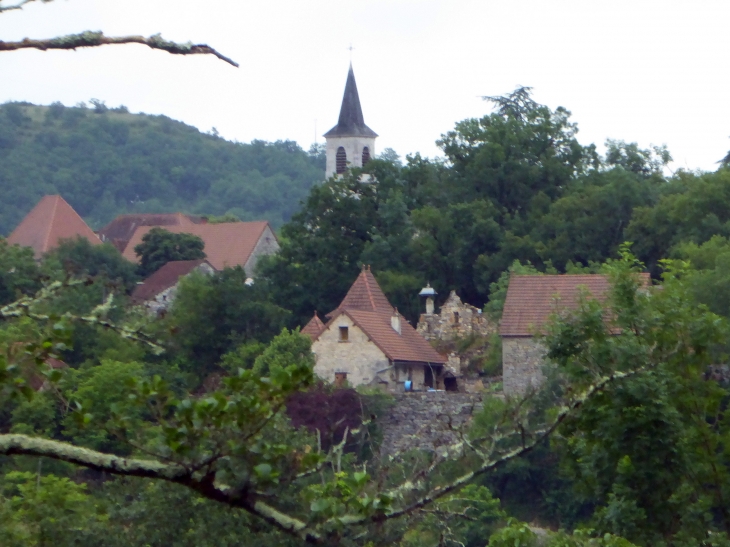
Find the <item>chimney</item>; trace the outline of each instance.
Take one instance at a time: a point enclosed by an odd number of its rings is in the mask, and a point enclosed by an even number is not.
[[[427,282],[427,286],[423,288],[418,295],[425,298],[426,310],[426,314],[431,315],[434,313],[434,297],[437,293]]]
[[[391,325],[394,330],[400,335],[401,333],[401,317],[396,307],[395,311],[393,316],[391,316]]]

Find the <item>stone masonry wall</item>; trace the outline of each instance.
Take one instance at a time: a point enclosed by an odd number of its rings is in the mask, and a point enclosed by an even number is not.
[[[462,302],[453,290],[441,307],[439,313],[421,315],[416,329],[426,340],[436,340],[447,341],[468,336],[473,334],[486,336],[496,331],[497,326],[491,322],[481,313],[479,309],[469,304]]]
[[[437,451],[459,441],[455,432],[449,430],[449,417],[454,428],[466,425],[472,418],[473,414],[481,409],[484,396],[494,396],[475,393],[438,392],[430,392],[400,393],[395,395],[396,403],[385,418],[381,419],[379,424],[383,431],[383,441],[380,452],[382,456],[415,449]]]
[[[244,267],[247,276],[252,278],[255,277],[255,270],[258,260],[261,256],[274,254],[279,251],[280,246],[272,230],[267,226],[263,232]]]
[[[537,387],[545,380],[542,371],[546,350],[542,343],[531,337],[502,337],[503,386],[503,393],[508,396],[524,394],[530,387]]]
[[[315,355],[316,361],[314,371],[319,377],[331,383],[335,381],[335,373],[347,372],[347,380],[350,385],[355,386],[365,384],[377,383],[379,378],[390,380],[390,370],[376,376],[377,371],[389,368],[389,360],[383,353],[347,315],[342,314],[330,324],[328,329],[324,331],[312,345],[312,350]],[[348,326],[348,341],[339,341],[339,326]]]

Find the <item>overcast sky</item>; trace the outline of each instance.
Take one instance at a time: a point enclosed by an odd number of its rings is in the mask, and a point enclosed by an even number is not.
[[[102,30],[109,35],[162,33],[163,38],[209,44],[240,63],[238,70],[210,56],[180,57],[130,44],[69,52],[0,52],[0,102],[11,100],[48,104],[58,100],[69,106],[96,97],[111,106],[126,105],[131,111],[162,114],[237,141],[291,139],[307,147],[336,123],[352,46],[352,58],[366,123],[380,135],[376,149],[393,148],[401,155],[418,152],[430,157],[439,154],[435,141],[461,119],[482,116],[491,110],[480,96],[505,94],[519,85],[533,86],[536,101],[569,109],[580,128],[580,142],[601,144],[609,137],[641,144],[667,144],[675,159],[674,168],[713,170],[730,148],[730,2],[726,0],[500,0],[57,0],[50,4],[30,4],[23,11],[0,14],[0,40],[48,37],[87,30]]]

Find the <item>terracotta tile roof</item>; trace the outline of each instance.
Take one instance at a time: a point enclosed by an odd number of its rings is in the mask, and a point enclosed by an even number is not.
[[[138,227],[143,226],[188,226],[194,224],[201,224],[206,222],[204,218],[196,216],[183,214],[183,213],[150,214],[127,214],[118,216],[98,232],[98,234],[102,241],[108,241],[115,245],[120,252],[123,252]]]
[[[205,243],[204,252],[209,263],[217,270],[222,270],[226,267],[245,266],[268,225],[267,221],[257,221],[255,222],[237,222],[214,224],[191,224],[187,226],[165,226],[164,229],[174,233],[189,233],[200,237]],[[152,227],[138,227],[123,253],[124,257],[133,262],[138,263],[139,259],[134,251],[135,246],[142,242],[142,237],[152,229]]]
[[[325,329],[325,325],[320,319],[315,311],[314,315],[310,321],[308,322],[306,326],[302,328],[301,333],[309,336],[313,340],[317,338],[320,333]]]
[[[152,299],[165,290],[177,284],[180,278],[188,274],[199,267],[202,263],[209,263],[204,259],[199,260],[183,261],[172,261],[167,263],[152,274],[140,284],[136,286],[131,296],[133,302],[138,303],[144,302]]]
[[[510,281],[504,306],[500,329],[500,336],[532,336],[539,331],[553,313],[562,310],[572,310],[577,309],[581,292],[586,291],[594,298],[600,301],[604,301],[610,289],[609,279],[604,275],[594,274],[590,275],[512,275]],[[650,282],[649,274],[641,274],[643,282],[648,286]]]
[[[340,311],[344,309],[351,310],[376,311],[392,315],[394,309],[383,292],[369,268],[364,267],[345,297],[338,307],[325,317],[332,317]]]
[[[8,243],[31,247],[34,249],[36,258],[40,258],[45,253],[58,246],[61,239],[71,239],[82,236],[94,245],[102,243],[96,235],[72,207],[60,195],[47,195],[42,198],[7,238]]]
[[[404,361],[443,364],[448,360],[436,351],[405,319],[401,318],[401,333],[396,332],[391,325],[392,313],[387,313],[348,309],[340,311],[349,316],[352,320],[381,350],[391,361]],[[337,314],[330,323],[336,320]]]

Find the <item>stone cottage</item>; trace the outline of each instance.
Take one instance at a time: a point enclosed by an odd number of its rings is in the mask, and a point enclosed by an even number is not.
[[[440,354],[392,307],[369,269],[364,268],[337,309],[327,315],[328,321],[313,337],[312,350],[316,357],[315,372],[320,378],[338,385],[375,385],[394,392],[403,391],[410,385],[412,390],[443,389],[449,387],[442,374],[447,358]],[[303,330],[309,332],[317,328],[317,315]]]
[[[610,290],[610,281],[605,275],[511,275],[499,331],[502,342],[503,388],[505,395],[522,395],[532,388],[538,387],[544,380],[543,367],[546,350],[544,346],[534,335],[543,333],[544,327],[552,314],[578,309],[581,294],[599,301],[604,301]],[[648,286],[650,282],[649,274],[641,274],[643,282]]]
[[[185,276],[195,271],[208,275],[216,271],[205,258],[200,260],[178,261],[168,262],[136,286],[131,296],[132,302],[137,305],[145,306],[150,312],[156,315],[163,315],[171,305],[176,295],[180,279]]]

